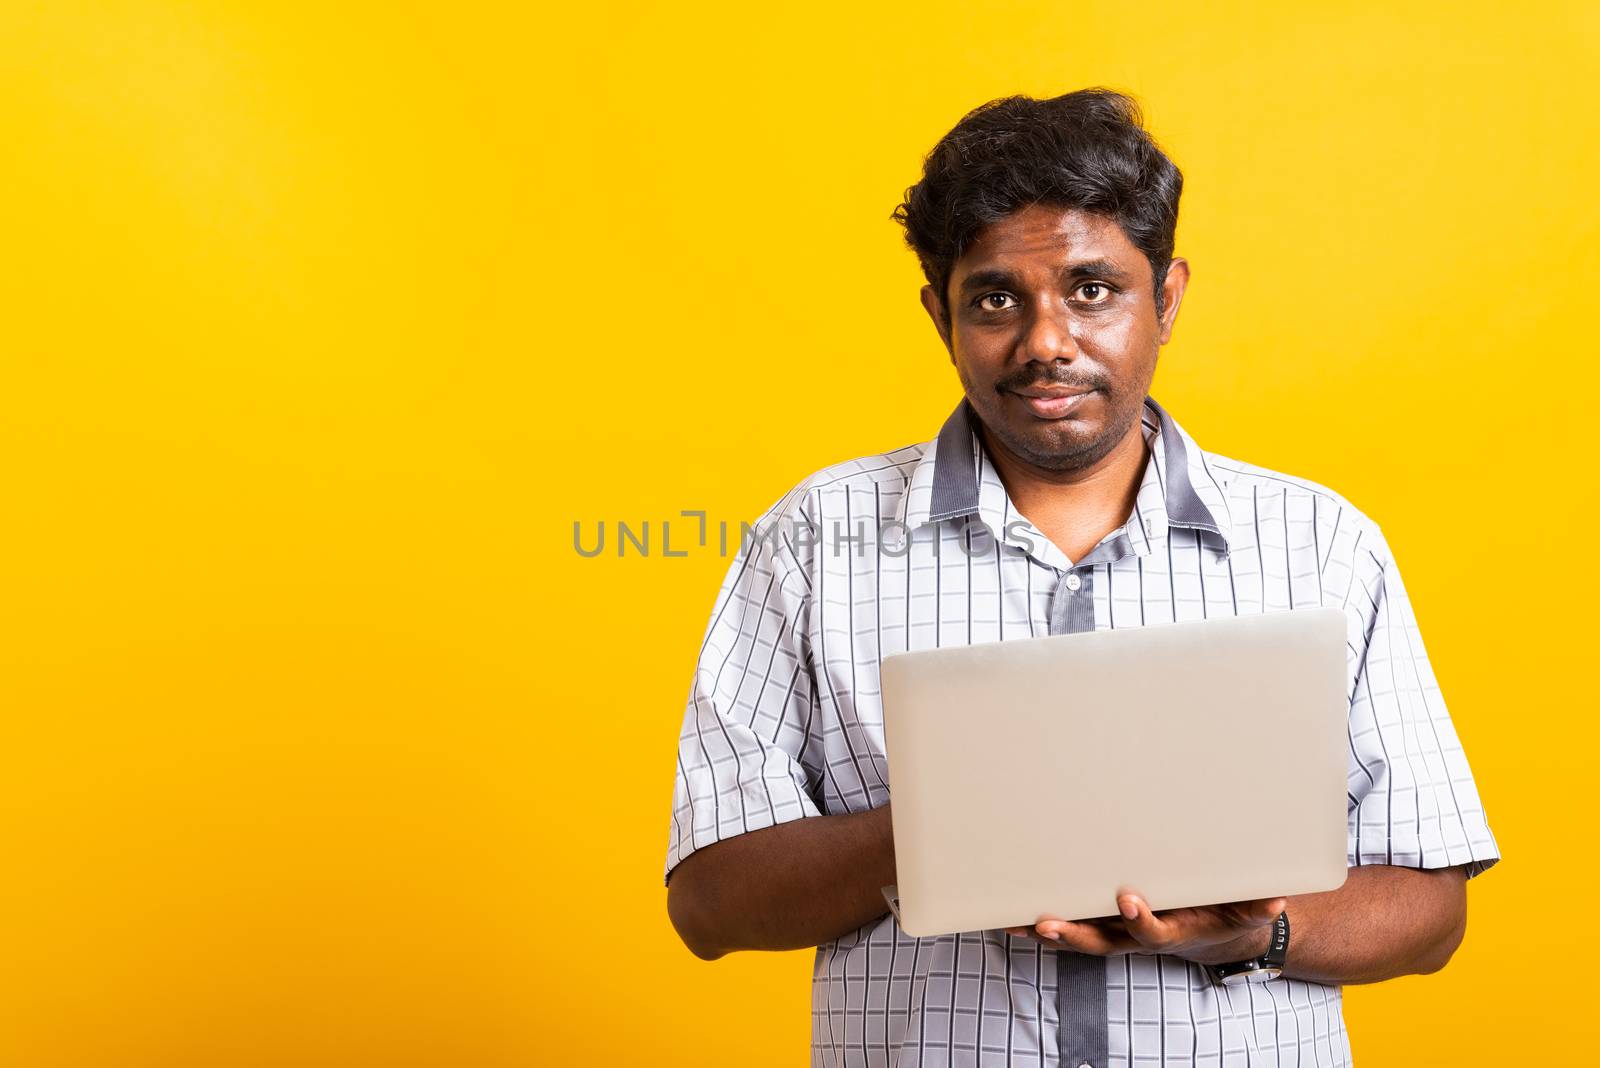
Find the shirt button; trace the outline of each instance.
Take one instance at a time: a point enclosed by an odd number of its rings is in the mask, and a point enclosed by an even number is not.
[[[1081,588],[1082,584],[1082,578],[1078,575],[1074,573],[1068,574],[1065,580],[1065,585],[1068,590],[1075,592]]]
[[[1093,1066],[1087,1062],[1083,1062],[1078,1065],[1078,1068],[1093,1068]]]

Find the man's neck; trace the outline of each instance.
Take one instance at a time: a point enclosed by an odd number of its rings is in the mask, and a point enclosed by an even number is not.
[[[1128,434],[1103,458],[1087,468],[1065,471],[1043,469],[1016,457],[981,426],[980,434],[1014,507],[1072,561],[1080,560],[1106,536],[1126,522],[1132,511],[1149,453],[1140,422],[1135,421]]]

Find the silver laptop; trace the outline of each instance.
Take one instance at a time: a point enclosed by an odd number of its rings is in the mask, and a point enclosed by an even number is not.
[[[884,889],[905,932],[921,936],[1114,915],[1118,892],[1137,891],[1155,910],[1333,890],[1346,879],[1347,771],[1346,618],[1339,608],[1318,609],[1032,638],[887,656],[880,665],[898,886]]]

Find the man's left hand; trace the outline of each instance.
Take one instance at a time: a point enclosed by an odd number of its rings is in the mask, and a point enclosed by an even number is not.
[[[1152,912],[1139,894],[1123,894],[1116,899],[1120,916],[1082,921],[1043,920],[1032,927],[1024,926],[1005,928],[1012,935],[1032,938],[1048,946],[1101,956],[1131,953],[1174,955],[1203,964],[1226,963],[1261,956],[1269,946],[1271,925],[1288,904],[1284,897]]]

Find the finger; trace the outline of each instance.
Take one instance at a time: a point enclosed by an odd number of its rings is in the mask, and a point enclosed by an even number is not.
[[[1060,936],[1053,933],[1050,937],[1044,937],[1035,927],[1022,926],[1005,928],[1007,933],[1013,936],[1027,939],[1050,948],[1061,948]]]
[[[1143,946],[1158,949],[1175,943],[1179,935],[1180,922],[1174,915],[1158,916],[1152,911],[1142,897],[1136,894],[1123,894],[1118,897],[1117,904],[1126,930],[1133,939]]]
[[[1126,934],[1089,921],[1078,922],[1064,921],[1042,921],[1037,927],[1041,937],[1051,940],[1051,944],[1083,953],[1101,956],[1107,956],[1130,952],[1138,947],[1138,943]]]
[[[1260,906],[1256,914],[1262,917],[1264,923],[1271,923],[1282,913],[1287,910],[1287,899],[1283,897],[1264,899],[1255,903]]]
[[[1018,925],[1004,928],[1006,933],[1015,937],[1026,938],[1052,946],[1057,944],[1059,937],[1048,938],[1044,936],[1038,928],[1032,925]]]

